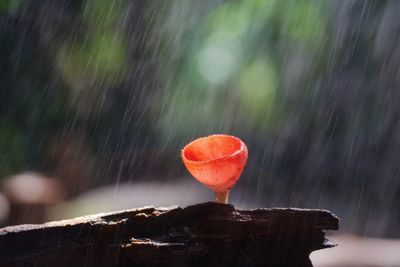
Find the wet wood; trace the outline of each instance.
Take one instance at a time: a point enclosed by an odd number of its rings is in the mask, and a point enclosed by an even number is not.
[[[107,267],[120,266],[252,266],[295,267],[312,266],[308,256],[314,250],[331,247],[335,245],[325,239],[323,230],[338,230],[338,218],[328,211],[322,210],[294,209],[274,209],[236,210],[233,206],[209,202],[182,208],[177,207],[164,209],[149,207],[94,215],[36,225],[23,225],[7,227],[0,230],[0,266],[56,266],[60,267],[85,266]]]

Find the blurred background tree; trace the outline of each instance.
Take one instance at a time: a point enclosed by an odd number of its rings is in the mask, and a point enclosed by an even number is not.
[[[191,139],[213,133],[227,133],[239,136],[248,144],[250,153],[248,166],[236,189],[236,199],[244,206],[293,206],[331,209],[344,219],[342,225],[345,230],[376,236],[395,236],[400,223],[399,145],[399,59],[398,39],[400,28],[397,18],[400,6],[397,1],[325,0],[229,0],[184,1],[104,0],[1,0],[0,7],[0,178],[26,171],[35,171],[60,180],[64,199],[71,199],[83,192],[103,185],[128,182],[179,182],[189,179],[179,160],[180,148]]]

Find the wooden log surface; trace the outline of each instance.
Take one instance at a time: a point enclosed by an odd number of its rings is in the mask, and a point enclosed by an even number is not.
[[[324,230],[338,230],[339,219],[327,210],[320,210],[281,208],[246,210],[237,210],[231,205],[209,202],[186,207],[160,208],[148,207],[94,215],[36,225],[22,225],[0,228],[0,266],[56,266],[60,267],[83,266],[105,267],[124,266],[253,266],[294,267],[312,266],[308,256],[314,250],[331,247],[335,245],[324,238]]]

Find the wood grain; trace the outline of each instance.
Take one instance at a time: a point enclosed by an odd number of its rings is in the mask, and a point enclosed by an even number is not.
[[[338,230],[339,219],[329,211],[286,208],[247,210],[237,210],[231,205],[209,202],[186,207],[160,208],[148,207],[86,216],[68,220],[59,221],[36,225],[19,225],[0,229],[0,266],[61,266],[95,266],[103,267],[126,266],[268,266],[279,267],[312,266],[308,256],[314,250],[331,247],[335,245],[324,238],[324,230]]]

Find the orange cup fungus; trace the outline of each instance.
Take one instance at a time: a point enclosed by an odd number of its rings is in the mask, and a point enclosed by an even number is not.
[[[233,136],[220,134],[216,134],[196,139],[185,146],[182,151],[182,161],[190,173],[200,182],[214,191],[218,202],[227,203],[228,195],[230,190],[237,182],[246,164],[248,156],[248,151],[245,143],[238,138]]]

